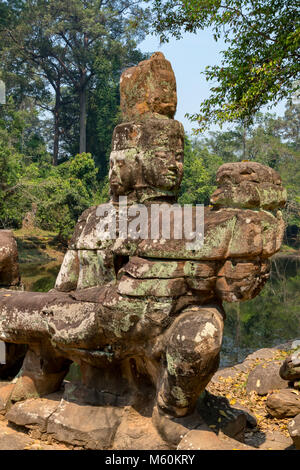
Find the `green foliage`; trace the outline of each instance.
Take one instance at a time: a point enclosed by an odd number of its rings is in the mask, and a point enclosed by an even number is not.
[[[102,181],[98,190],[95,197],[97,205],[98,204],[107,203],[110,199],[110,193],[109,180],[107,175]]]
[[[207,79],[216,84],[211,89],[211,96],[200,105],[200,113],[190,116],[192,120],[198,121],[201,130],[215,122],[236,121],[240,120],[249,123],[257,111],[264,105],[291,95],[299,85],[296,81],[300,74],[299,57],[300,36],[299,21],[299,8],[293,0],[227,0],[180,0],[176,2],[172,0],[154,0],[154,10],[156,17],[153,28],[165,42],[170,34],[177,38],[181,37],[183,31],[190,32],[208,28],[212,29],[215,40],[223,37],[228,46],[222,53],[222,61],[220,66],[207,67],[204,73]]]
[[[16,192],[18,187],[18,183],[22,173],[22,160],[21,155],[8,145],[4,143],[6,139],[3,139],[3,131],[0,135],[0,224],[4,227],[11,224],[13,225],[17,224],[19,211],[18,206],[18,198],[16,198]]]
[[[90,154],[79,154],[55,168],[49,168],[49,176],[45,179],[43,175],[35,173],[37,169],[35,165],[31,165],[27,174],[24,180],[24,184],[30,189],[30,193],[38,200],[37,220],[40,228],[47,230],[57,231],[61,237],[67,239],[71,234],[75,224],[80,214],[94,202],[94,195],[96,191],[97,175],[97,169]]]
[[[83,154],[77,155],[59,166],[53,167],[48,159],[35,163],[26,164],[26,158],[7,149],[0,152],[1,189],[0,220],[2,227],[6,228],[11,227],[20,228],[26,212],[31,210],[33,203],[37,209],[35,222],[39,228],[56,232],[65,240],[71,235],[79,215],[87,208],[93,204],[97,187],[97,169],[90,154]]]

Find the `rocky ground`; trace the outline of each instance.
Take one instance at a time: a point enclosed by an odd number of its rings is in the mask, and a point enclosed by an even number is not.
[[[277,390],[289,390],[287,382],[278,377],[278,368],[290,352],[292,341],[276,348],[262,349],[248,356],[245,361],[232,367],[220,369],[215,375],[199,401],[198,412],[207,424],[189,432],[183,438],[177,448],[181,450],[197,450],[202,449],[221,450],[291,450],[295,449],[287,427],[292,418],[275,418],[270,415],[266,406],[267,400],[271,393]],[[67,401],[62,392],[42,399],[33,399],[13,405],[8,414],[0,420],[0,450],[8,449],[21,450],[60,450],[100,448],[91,443],[99,430],[94,426],[84,426],[79,429],[74,429],[74,416],[91,411],[89,406],[81,407]],[[120,449],[155,449],[165,450],[169,448],[157,433],[152,424],[151,413],[140,413],[128,407],[124,412],[112,446],[105,448]],[[67,414],[59,414],[58,409],[69,410]],[[45,432],[50,425],[52,431],[51,434]],[[295,399],[300,393],[294,389]],[[64,421],[60,418],[64,415]]]
[[[7,420],[0,420],[0,450],[67,450],[71,449],[63,444],[55,443],[50,443],[46,441],[40,439],[36,439],[30,436],[31,432],[26,432],[24,428],[10,425]]]

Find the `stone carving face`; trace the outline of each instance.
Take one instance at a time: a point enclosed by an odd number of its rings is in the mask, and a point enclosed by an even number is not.
[[[135,184],[137,175],[136,149],[130,149],[128,150],[120,150],[111,152],[110,159],[110,165],[109,178],[111,191],[113,195],[117,196],[126,194],[132,190]]]
[[[164,190],[172,191],[180,188],[183,175],[183,150],[173,151],[163,151],[147,152],[141,157],[143,176],[144,180],[147,185]]]
[[[140,200],[146,200],[152,190],[156,198],[158,192],[175,196],[181,184],[183,173],[184,135],[183,127],[177,120],[152,118],[144,122],[129,122],[118,125],[114,132],[112,141],[111,166],[110,180],[111,184],[111,191],[114,196],[125,195],[137,189],[135,196]]]
[[[125,195],[129,193],[140,184],[145,187],[150,187],[168,191],[177,191],[180,187],[183,175],[183,151],[181,150],[171,152],[162,150],[160,151],[136,153],[136,149],[128,149],[111,152],[109,177],[111,192],[114,196]]]

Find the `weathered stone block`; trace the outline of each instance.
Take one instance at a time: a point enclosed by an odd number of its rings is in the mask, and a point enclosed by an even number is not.
[[[115,279],[115,274],[113,269],[113,255],[107,251],[101,250],[78,250],[79,266],[79,274],[78,278],[77,289],[83,289],[91,287],[104,285]]]
[[[160,279],[166,279],[184,277],[199,277],[206,278],[214,276],[216,269],[216,263],[212,262],[182,261],[163,260],[154,261],[147,259],[136,257],[131,257],[129,261],[118,273],[120,277],[125,272],[134,278],[143,279],[157,278]]]
[[[147,296],[164,297],[173,296],[177,297],[187,292],[187,287],[184,278],[164,279],[148,279],[144,280],[132,279],[131,277],[123,275],[118,285],[118,292],[125,295],[142,297]]]
[[[151,152],[157,150],[166,150],[170,152],[183,151],[184,141],[184,129],[181,123],[175,120],[164,120],[157,118],[151,118],[143,122],[127,122],[120,124],[115,128],[112,139],[112,151],[120,151],[129,149],[133,150],[135,154],[146,151]],[[127,155],[130,157],[130,153]]]
[[[7,410],[11,404],[11,402],[10,398],[14,388],[14,384],[10,383],[8,383],[1,387],[0,388],[0,415],[3,414],[5,414]]]
[[[43,398],[39,398],[35,399],[27,399],[26,401],[14,404],[6,415],[6,419],[11,422],[15,424],[20,426],[24,426],[30,429],[36,428],[40,430],[40,432],[46,432],[47,428],[48,419],[55,411],[59,405],[59,401],[52,400]]]
[[[280,175],[276,171],[271,168],[256,162],[246,161],[248,162],[242,162],[228,163],[221,165],[217,172],[217,182],[220,187],[228,183],[239,184],[244,181],[248,181],[258,183],[271,183],[277,185],[281,185],[281,179]]]
[[[79,271],[79,265],[78,250],[68,250],[65,256],[55,283],[55,289],[61,291],[68,292],[76,289],[78,281]]]
[[[272,210],[283,207],[285,205],[287,198],[287,192],[282,186],[271,183],[258,183],[250,181],[241,181],[240,185],[233,185],[228,182],[223,186],[215,191],[211,197],[211,203],[218,207],[256,208],[260,208],[268,210]]]
[[[280,377],[279,372],[280,366],[280,362],[276,361],[263,364],[256,367],[250,372],[247,383],[247,393],[254,391],[259,395],[266,395],[274,390],[280,389],[284,389],[288,387],[288,383]]]
[[[104,238],[103,233],[103,228],[101,222],[101,217],[97,214],[101,213],[101,206],[97,206],[93,206],[85,211],[80,217],[76,225],[74,233],[72,237],[69,245],[69,249],[76,250],[96,250],[105,249],[109,250],[115,240],[109,240]],[[107,222],[109,225],[110,221],[109,215],[107,218]],[[102,207],[106,207],[106,205],[102,205]]]
[[[266,406],[269,413],[274,417],[279,418],[294,417],[300,413],[300,394],[297,390],[291,389],[286,389],[284,390],[280,390],[269,395],[266,402]]]

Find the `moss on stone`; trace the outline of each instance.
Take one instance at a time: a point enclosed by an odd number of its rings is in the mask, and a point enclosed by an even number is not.
[[[172,395],[176,398],[177,403],[180,407],[184,407],[188,406],[189,402],[183,391],[180,387],[176,386],[174,387],[172,387],[171,391]]]

